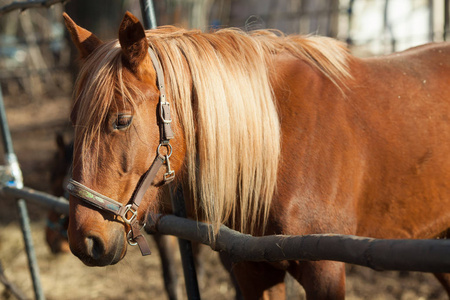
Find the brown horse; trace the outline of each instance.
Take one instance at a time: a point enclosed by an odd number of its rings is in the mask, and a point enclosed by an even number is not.
[[[162,274],[164,281],[165,290],[169,299],[173,300],[180,299],[181,295],[181,291],[177,271],[176,252],[178,249],[176,238],[157,234],[152,234],[159,253],[162,269]],[[50,182],[53,195],[63,197],[68,197],[67,193],[64,188],[67,184],[67,178],[71,173],[73,157],[73,142],[66,143],[62,134],[56,134],[56,143],[57,149],[51,162],[51,171]],[[65,253],[70,251],[68,240],[67,232],[69,220],[68,216],[54,211],[49,211],[47,218],[47,224],[45,228],[45,236],[47,244],[52,252],[55,254]],[[195,260],[197,269],[203,274],[203,266],[200,256],[200,247],[194,247],[195,253]]]
[[[360,59],[352,56],[340,42],[324,37],[285,36],[273,31],[242,32],[236,29],[225,29],[210,33],[163,27],[145,32],[138,19],[127,12],[120,26],[118,40],[104,43],[88,31],[78,26],[66,15],[66,24],[84,61],[74,93],[75,102],[71,117],[75,128],[75,146],[73,180],[83,190],[95,190],[101,199],[115,199],[112,203],[121,207],[128,203],[148,180],[147,171],[157,160],[163,166],[156,175],[153,166],[150,172],[154,178],[137,210],[138,220],[143,221],[148,211],[158,211],[168,196],[164,178],[175,176],[175,185],[182,184],[186,203],[192,216],[211,223],[216,230],[221,223],[253,235],[331,233],[350,234],[379,238],[432,238],[447,235],[450,221],[450,44],[427,45],[381,58]],[[289,261],[280,263],[239,263],[232,267],[246,299],[284,299],[284,276],[288,271],[302,284],[309,299],[345,298],[345,264],[331,261],[302,262]],[[100,266],[118,263],[126,254],[129,210],[116,215],[86,203],[81,192],[70,198],[69,242],[72,252],[88,265]],[[170,123],[175,137],[165,153],[156,150],[161,140],[160,128]],[[164,89],[173,112],[171,121],[160,115]],[[441,274],[437,276],[449,291],[450,277]],[[163,87],[160,68],[168,85]],[[133,228],[131,240],[137,240]]]

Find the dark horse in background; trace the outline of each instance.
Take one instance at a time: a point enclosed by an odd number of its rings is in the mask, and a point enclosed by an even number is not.
[[[128,203],[155,158],[160,140],[158,100],[161,92],[157,82],[156,65],[148,53],[154,53],[164,73],[167,97],[173,112],[171,125],[176,136],[171,143],[170,169],[167,163],[157,174],[137,211],[139,220],[144,221],[148,212],[158,212],[168,198],[168,187],[164,182],[165,170],[175,170],[175,185],[182,185],[186,203],[192,217],[211,223],[215,234],[222,223],[238,230],[256,235],[285,234],[339,233],[379,238],[426,238],[449,237],[450,219],[450,44],[427,45],[384,57],[364,59],[353,57],[341,43],[325,37],[286,36],[267,30],[248,33],[233,29],[225,29],[210,33],[163,27],[145,32],[136,17],[127,12],[119,28],[119,40],[104,43],[88,31],[78,26],[65,14],[66,24],[80,53],[83,65],[76,85],[71,119],[75,129],[73,180],[124,205]],[[343,263],[328,261],[287,261],[278,263],[246,262],[234,264],[233,271],[246,299],[281,299],[285,297],[284,278],[287,271],[303,286],[309,299],[343,299],[345,295],[345,269]],[[78,196],[70,196],[69,240],[71,251],[89,266],[101,266],[118,263],[126,254],[128,225],[122,218],[91,206]],[[449,274],[435,274],[449,293]]]
[[[67,183],[67,179],[71,173],[71,168],[73,157],[73,143],[66,144],[62,134],[57,134],[55,139],[57,148],[50,163],[50,185],[52,194],[58,197],[68,197],[64,187]],[[67,231],[68,225],[68,216],[54,211],[49,211],[47,218],[47,222],[45,230],[45,236],[47,244],[52,252],[54,254],[70,252],[68,241]]]

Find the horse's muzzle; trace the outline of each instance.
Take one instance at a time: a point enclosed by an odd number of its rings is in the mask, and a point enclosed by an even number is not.
[[[80,240],[76,242],[70,242],[70,248],[73,254],[79,258],[82,262],[88,266],[102,266],[113,265],[117,263],[125,256],[127,244],[125,241],[125,236],[123,230],[116,234],[115,238],[107,240],[95,232],[90,232],[85,236],[80,238]]]

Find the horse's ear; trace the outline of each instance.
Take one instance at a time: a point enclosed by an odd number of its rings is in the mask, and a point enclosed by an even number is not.
[[[65,13],[63,13],[64,21],[65,19],[65,24],[68,30],[71,35],[72,40],[79,51],[81,59],[85,58],[95,50],[98,46],[102,44],[102,41],[89,31],[79,26]]]
[[[138,19],[134,15],[127,11],[120,25],[119,32],[119,39],[122,50],[124,54],[125,61],[128,63],[132,70],[137,71],[139,66],[146,58],[149,45],[146,38],[145,31],[143,26]]]

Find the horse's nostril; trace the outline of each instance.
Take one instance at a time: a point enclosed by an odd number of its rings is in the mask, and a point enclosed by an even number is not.
[[[126,250],[126,243],[124,239],[125,234],[124,233],[122,224],[118,223],[117,230],[104,236],[95,230],[81,232],[85,234],[82,235],[69,234],[70,244],[70,249],[74,255],[78,257],[84,263],[88,266],[103,266],[115,264],[121,260],[125,254]]]
[[[104,243],[101,238],[100,238],[96,236],[89,236],[87,237],[86,238],[86,242],[87,250],[88,254],[93,258],[91,259],[97,260],[101,258],[105,255],[105,247]]]

